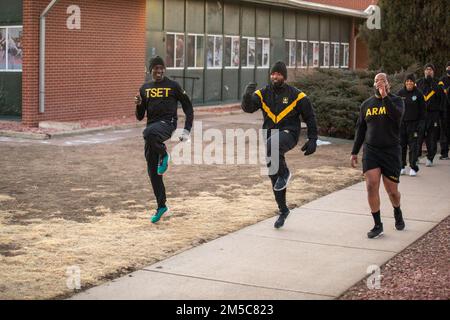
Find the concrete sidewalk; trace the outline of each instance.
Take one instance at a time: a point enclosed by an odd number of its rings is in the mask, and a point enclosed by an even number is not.
[[[364,183],[360,183],[316,200],[292,211],[283,228],[279,230],[273,229],[274,217],[194,248],[116,280],[75,295],[72,299],[272,299],[332,299],[338,297],[354,284],[367,276],[367,268],[372,265],[381,266],[431,229],[450,214],[450,161],[436,161],[434,168],[427,168],[422,165],[418,177],[403,176],[401,180],[402,206],[406,222],[406,230],[395,231],[392,210],[386,192],[382,191],[382,213],[384,225],[384,236],[374,240],[367,239],[366,233],[373,225],[369,212]]]

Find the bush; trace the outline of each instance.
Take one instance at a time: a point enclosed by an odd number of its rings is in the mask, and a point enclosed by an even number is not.
[[[336,137],[350,139],[354,138],[355,127],[360,105],[373,94],[373,82],[376,72],[360,70],[355,71],[339,70],[326,70],[321,69],[311,73],[301,73],[296,75],[296,80],[291,84],[305,92],[311,101],[315,109],[319,130],[319,134],[332,137]],[[404,78],[406,73],[413,70],[409,69],[408,70],[394,75],[388,76],[392,88],[392,92],[395,93],[402,88]]]

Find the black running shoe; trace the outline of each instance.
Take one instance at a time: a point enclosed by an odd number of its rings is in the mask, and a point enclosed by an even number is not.
[[[289,170],[287,171],[287,175],[284,177],[279,176],[273,188],[275,192],[276,191],[281,191],[285,189],[286,189],[287,186],[291,177],[291,174]]]
[[[403,230],[405,227],[405,223],[402,216],[402,212],[401,209],[396,210],[394,209],[395,226],[398,231]]]
[[[274,225],[274,226],[276,229],[280,228],[284,225],[285,221],[289,214],[290,213],[289,210],[288,211],[280,213],[280,214]]]
[[[374,228],[367,233],[368,238],[373,239],[373,238],[377,238],[383,234],[383,224],[379,224],[381,225],[375,225]]]

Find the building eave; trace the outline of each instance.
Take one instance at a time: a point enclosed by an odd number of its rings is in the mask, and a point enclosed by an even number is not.
[[[370,16],[366,12],[358,10],[328,5],[316,3],[308,1],[298,0],[277,0],[273,1],[265,0],[248,0],[247,2],[255,3],[264,4],[272,6],[287,7],[295,9],[301,9],[301,10],[317,12],[357,18],[362,19],[366,19]]]

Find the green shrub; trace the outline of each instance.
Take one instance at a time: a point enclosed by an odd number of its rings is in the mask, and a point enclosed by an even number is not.
[[[373,94],[373,82],[376,72],[360,70],[355,71],[341,70],[326,70],[320,69],[312,73],[302,73],[296,75],[296,79],[292,84],[307,94],[315,109],[319,128],[319,133],[326,136],[353,139],[354,135],[355,127],[360,105]],[[414,66],[406,71],[393,75],[388,76],[390,81],[393,93],[397,93],[403,86],[403,80],[407,72],[415,71]]]

